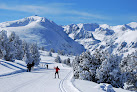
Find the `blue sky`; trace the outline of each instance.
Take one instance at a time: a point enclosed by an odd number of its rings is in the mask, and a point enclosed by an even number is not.
[[[31,16],[36,15],[38,15],[42,17],[45,17],[51,20],[60,25],[65,25],[75,23],[73,24],[82,23],[96,23],[100,24],[119,25],[126,24],[132,22],[137,22],[137,0],[0,0],[0,22],[10,21],[17,20],[22,18]]]

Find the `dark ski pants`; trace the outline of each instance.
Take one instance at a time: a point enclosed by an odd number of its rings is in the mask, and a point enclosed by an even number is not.
[[[57,72],[55,72],[55,79],[56,77],[56,73],[58,76],[59,79],[59,73]]]
[[[27,72],[31,72],[31,68],[27,68]]]

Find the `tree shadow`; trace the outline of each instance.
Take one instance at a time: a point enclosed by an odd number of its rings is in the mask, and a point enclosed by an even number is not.
[[[2,62],[8,64],[14,67],[19,69],[24,70],[24,69],[17,66],[8,62]]]

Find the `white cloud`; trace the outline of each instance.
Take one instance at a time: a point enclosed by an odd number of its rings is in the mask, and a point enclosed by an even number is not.
[[[52,14],[56,14],[60,13],[60,10],[56,9],[58,8],[54,8],[47,6],[49,7],[43,6],[45,7],[41,6],[27,5],[20,5],[12,6],[8,6],[4,4],[1,4],[0,7],[0,9],[12,10],[19,11],[27,12],[34,13],[39,13],[41,14],[45,13]]]
[[[20,11],[32,13],[39,14],[59,15],[67,14],[68,15],[74,15],[80,17],[84,17],[100,19],[108,19],[108,17],[103,17],[105,16],[94,14],[95,13],[91,14],[93,13],[84,12],[75,10],[68,9],[67,6],[72,6],[75,4],[69,3],[51,3],[47,4],[44,6],[28,5],[17,5],[11,6],[4,4],[0,4],[0,9],[12,10],[16,11]]]
[[[72,11],[67,12],[75,15],[79,15],[82,16],[95,18],[102,19],[109,19],[104,16],[99,15],[86,12],[84,12],[72,10]]]

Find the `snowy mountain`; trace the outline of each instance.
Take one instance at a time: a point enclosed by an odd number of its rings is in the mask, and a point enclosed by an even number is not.
[[[95,32],[95,29],[99,27],[99,25],[95,23],[90,23],[92,24],[73,24],[65,26],[63,26],[64,30],[69,36],[70,37],[81,44],[85,46],[86,49],[89,49],[94,45],[100,42],[100,40],[95,39],[95,38],[92,33],[94,30]]]
[[[110,26],[106,24],[101,24],[101,25],[94,23],[74,24],[63,26],[64,27],[59,26],[52,21],[49,20],[43,17],[36,16],[32,16],[30,17],[24,18],[19,20],[11,21],[0,23],[0,30],[4,30],[8,31],[8,35],[13,31],[15,31],[16,34],[20,36],[21,39],[24,39],[29,42],[37,42],[39,46],[46,46],[44,47],[48,50],[50,50],[52,47],[55,51],[62,50],[68,53],[74,53],[79,54],[85,50],[84,47],[92,52],[93,51],[97,48],[100,49],[107,50],[111,53],[115,53],[114,54],[118,53],[127,55],[129,52],[129,54],[137,49],[137,35],[136,37],[137,30],[137,24],[136,22],[132,22],[128,24],[114,26]]]
[[[88,38],[92,38],[94,41],[95,39],[90,31],[96,31],[94,30],[100,26],[97,24],[70,24],[72,25],[63,26],[64,30],[72,39],[76,40],[77,39]]]
[[[50,50],[52,47],[55,51],[62,50],[67,53],[72,53],[79,54],[85,50],[84,47],[70,38],[68,36],[63,30],[63,28],[52,21],[48,20],[47,18],[36,16],[30,16],[32,17],[27,17],[19,20],[11,21],[0,23],[0,30],[6,30],[8,34],[8,35],[13,31],[18,35],[19,35],[20,38],[25,40],[29,42],[38,42],[36,43],[40,46],[44,46],[47,50]]]
[[[100,49],[107,50],[111,53],[117,54],[121,53],[120,54],[128,55],[127,54],[132,52],[136,50],[137,50],[137,35],[136,37],[137,31],[137,24],[136,22],[132,22],[128,24],[114,26],[110,26],[106,24],[99,25],[97,24],[73,24],[71,25],[63,26],[64,30],[69,36],[70,37],[81,44],[84,45],[85,48],[90,50],[91,52],[95,50],[96,48]]]

